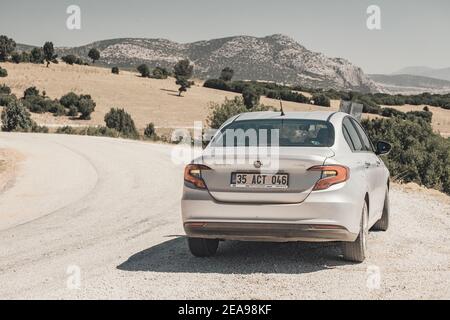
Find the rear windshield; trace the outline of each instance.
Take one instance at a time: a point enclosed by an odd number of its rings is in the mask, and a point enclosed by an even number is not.
[[[263,120],[246,120],[234,122],[222,129],[219,135],[212,141],[211,145],[216,147],[221,146],[270,146],[291,147],[328,147],[334,145],[334,129],[331,123],[324,121],[316,120],[294,119],[267,119]]]

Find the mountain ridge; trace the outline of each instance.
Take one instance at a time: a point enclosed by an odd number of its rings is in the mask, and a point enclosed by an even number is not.
[[[372,92],[378,91],[377,85],[359,68],[346,59],[329,57],[321,53],[311,51],[292,38],[282,34],[274,34],[263,37],[257,37],[244,35],[197,41],[188,43],[180,43],[161,38],[120,38],[98,41],[82,46],[71,48],[56,48],[58,55],[74,54],[88,60],[87,54],[90,48],[95,47],[101,52],[101,59],[98,63],[105,66],[116,66],[124,68],[136,68],[140,63],[145,63],[152,67],[160,66],[170,68],[179,60],[187,58],[195,64],[195,76],[202,78],[217,78],[223,68],[230,67],[235,70],[235,79],[269,81],[288,84],[299,84],[305,86]]]

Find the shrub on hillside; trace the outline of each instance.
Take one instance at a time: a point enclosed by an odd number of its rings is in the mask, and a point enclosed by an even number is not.
[[[326,107],[330,107],[330,100],[326,95],[321,93],[322,94],[314,94],[312,97],[313,102],[314,100],[314,105],[316,105]]]
[[[432,128],[430,123],[419,116],[410,115],[406,120],[399,117],[395,117],[388,119],[383,119],[363,120],[362,123],[371,138],[375,143],[381,140],[391,142],[393,149],[386,159],[386,163],[391,173],[391,176],[398,180],[406,182],[415,182],[430,188],[434,188],[450,194],[450,141],[433,132]]]
[[[73,92],[71,92],[61,97],[59,102],[67,109],[71,110],[70,115],[75,117],[75,107],[77,111],[76,114],[81,113],[79,118],[85,120],[89,120],[91,113],[95,111],[96,103],[92,99],[90,95],[81,95],[79,96]]]
[[[138,72],[140,73],[142,77],[149,77],[150,75],[150,70],[148,66],[149,65],[143,64],[142,64],[137,67]]]
[[[71,54],[72,55],[68,55],[61,57],[61,60],[67,64],[72,65],[76,63],[77,62],[77,58],[76,56]]]
[[[18,63],[22,62],[22,55],[18,52],[16,51],[11,54],[11,60],[13,63],[20,64]]]
[[[105,116],[104,120],[108,128],[117,130],[122,135],[126,137],[136,137],[139,135],[136,128],[135,124],[131,116],[123,109],[116,108],[112,108]]]
[[[215,103],[211,103],[210,107],[211,111],[207,118],[207,122],[210,127],[214,129],[218,129],[225,121],[232,117],[241,113],[250,112],[245,105],[242,97],[237,96],[232,99],[225,98],[224,103],[220,104]],[[251,109],[252,112],[257,111],[267,111],[271,110],[273,111],[277,110],[269,106],[262,105],[260,104]]]
[[[220,78],[218,79],[225,81],[231,81],[234,75],[234,70],[228,67],[225,67],[221,72]]]
[[[385,117],[392,117],[397,116],[404,117],[405,115],[405,113],[399,110],[392,108],[386,107],[381,109],[381,113],[380,114]]]
[[[144,131],[144,135],[146,138],[155,140],[157,137],[155,128],[153,123],[149,123],[146,127]]]
[[[29,95],[21,100],[24,107],[25,106],[30,112],[37,113],[44,113],[48,111],[47,106],[48,108],[48,103],[42,96],[38,95]]]
[[[157,79],[167,79],[169,75],[169,71],[165,68],[161,67],[157,67],[153,69],[152,74],[152,78]]]
[[[3,109],[1,114],[2,126],[2,131],[30,131],[33,125],[33,121],[32,121],[29,113],[23,105],[20,102],[16,101],[11,103]]]
[[[11,94],[11,90],[10,87],[9,87],[5,84],[4,84],[0,86],[0,95],[7,95]]]
[[[35,87],[34,86],[32,87],[27,88],[24,92],[24,97],[25,99],[33,96],[39,96],[40,93],[39,90]]]
[[[119,74],[119,68],[115,66],[116,67],[112,67],[111,72],[114,74]]]
[[[6,69],[0,67],[0,77],[7,77],[8,75],[8,73]]]
[[[242,94],[243,98],[244,105],[245,105],[247,109],[251,109],[258,105],[260,100],[260,94],[257,89],[251,86],[250,86],[246,88],[245,88]]]
[[[0,94],[0,106],[8,106],[12,103],[16,102],[17,101],[17,97],[15,95],[7,94]]]
[[[91,113],[95,111],[96,103],[91,99],[92,98],[88,95],[84,96],[80,96],[77,107],[79,114],[80,112],[80,116],[79,118],[83,120],[90,120],[91,118]]]
[[[44,55],[42,49],[43,48],[34,48],[31,50],[30,57],[30,61],[31,63],[42,64],[44,61]]]

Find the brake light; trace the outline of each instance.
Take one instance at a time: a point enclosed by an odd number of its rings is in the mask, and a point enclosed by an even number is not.
[[[200,189],[206,189],[206,185],[204,181],[201,176],[201,171],[204,170],[210,170],[210,168],[204,165],[194,164],[190,164],[185,167],[184,176],[184,180],[189,183],[193,184],[195,186]]]
[[[339,165],[324,165],[320,166],[314,166],[308,169],[308,171],[320,171],[321,173],[320,179],[316,183],[313,189],[315,191],[320,190],[324,190],[328,188],[333,185],[344,182],[348,180],[350,176],[350,170],[348,167]]]

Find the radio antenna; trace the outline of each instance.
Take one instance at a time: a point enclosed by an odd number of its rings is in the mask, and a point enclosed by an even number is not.
[[[282,102],[281,97],[279,99],[281,111],[281,116],[285,116],[285,114],[283,110],[283,106]]]

